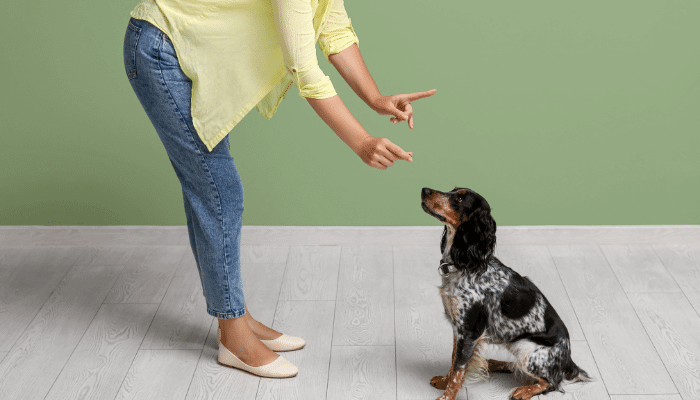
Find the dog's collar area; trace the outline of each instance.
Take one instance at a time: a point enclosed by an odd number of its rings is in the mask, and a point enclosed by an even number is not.
[[[455,271],[450,269],[451,265],[453,267],[454,265],[450,263],[445,262],[441,262],[438,268],[438,271],[441,276],[445,276],[450,274],[450,273]]]

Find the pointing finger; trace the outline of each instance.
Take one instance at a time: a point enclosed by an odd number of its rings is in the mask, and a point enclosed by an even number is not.
[[[419,99],[431,96],[436,93],[436,89],[432,89],[432,90],[421,92],[417,92],[406,95],[407,97],[407,101],[411,102]]]
[[[412,157],[406,152],[398,146],[392,142],[388,141],[386,144],[386,148],[397,156],[397,158],[402,159],[408,161],[412,161]]]
[[[410,103],[407,103],[405,108],[408,113],[409,113],[408,122],[409,128],[413,129],[413,111],[412,107]]]

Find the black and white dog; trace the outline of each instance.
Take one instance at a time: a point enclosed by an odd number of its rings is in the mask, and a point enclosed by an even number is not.
[[[423,210],[445,224],[441,244],[442,258],[439,269],[443,278],[440,290],[446,316],[452,325],[454,336],[452,364],[448,375],[433,377],[431,385],[446,392],[437,400],[453,400],[462,386],[466,373],[471,370],[480,375],[486,375],[490,372],[516,372],[534,379],[533,384],[516,388],[511,392],[511,399],[524,400],[556,390],[564,392],[560,386],[563,380],[576,381],[591,381],[589,375],[571,360],[570,342],[568,330],[548,300],[533,283],[499,261],[494,255],[496,240],[496,225],[487,202],[481,195],[469,189],[455,187],[451,192],[442,192],[423,187],[421,195]],[[517,362],[511,363],[485,359],[479,352],[485,343],[504,345],[515,357]]]

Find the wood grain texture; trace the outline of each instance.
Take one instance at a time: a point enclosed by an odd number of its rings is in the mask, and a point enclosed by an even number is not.
[[[25,246],[0,246],[0,277],[5,278],[5,273],[20,265],[23,260],[39,247],[35,245],[27,245]]]
[[[160,303],[181,260],[186,252],[191,252],[191,248],[187,246],[148,246],[137,248],[127,262],[123,271],[107,296],[106,303]]]
[[[210,327],[212,318],[206,311],[206,300],[203,295],[201,282],[198,269],[192,252],[186,252],[180,261],[172,281],[165,294],[140,348],[145,349],[202,349]]]
[[[22,262],[13,266],[3,269],[3,278],[0,282],[0,350],[8,351],[17,340],[41,307],[46,301],[69,269],[74,265],[75,257],[68,252],[68,248],[62,248],[51,251],[46,248],[37,247],[32,254],[25,255]]]
[[[0,366],[0,399],[18,399],[27,400],[44,398],[99,309],[107,293],[121,271],[120,266],[104,266],[76,265],[69,270],[11,349]]]
[[[136,249],[135,247],[115,246],[111,245],[105,246],[98,246],[93,241],[87,240],[80,248],[75,264],[108,265],[122,265],[126,264],[133,254]],[[74,251],[77,246],[69,246],[73,248],[67,251]],[[48,247],[55,249],[58,247]]]
[[[394,305],[392,251],[391,246],[343,246],[341,252],[338,287],[333,338],[333,345],[394,345]]]
[[[216,341],[218,322],[213,318],[206,344],[197,365],[194,375],[187,393],[186,400],[254,400],[257,393],[260,377],[234,368],[225,366],[218,363],[218,347]]]
[[[0,246],[0,270],[11,269],[24,264],[50,265],[63,264],[76,265],[74,264],[109,265],[124,264],[134,252],[135,247],[113,246],[97,246],[89,240],[78,245],[42,246],[37,245],[9,246]]]
[[[611,244],[673,244],[680,243],[700,245],[700,225],[665,225],[637,226],[498,226],[498,240],[499,244],[520,245],[534,245]],[[242,244],[323,245],[439,245],[440,236],[443,226],[407,226],[403,227],[381,226],[243,226]]]
[[[683,400],[679,394],[664,394],[660,395],[614,395],[610,396],[610,400]]]
[[[395,350],[393,345],[389,346],[333,346],[329,371],[327,399],[338,400],[375,400],[396,399],[396,387]]]
[[[686,292],[685,294],[687,298],[691,304],[694,308],[697,314],[700,315],[700,292]]]
[[[241,245],[241,263],[245,265],[264,263],[286,263],[289,252],[289,246],[267,245]]]
[[[286,262],[289,252],[289,246],[241,246],[241,260],[243,287],[246,305],[253,318],[267,326],[272,325],[286,267]]]
[[[638,244],[687,244],[700,245],[700,225],[570,226],[498,226],[498,240],[500,244],[525,245]],[[443,226],[258,226],[244,225],[242,229],[241,245],[426,245],[430,244],[439,245],[439,237]],[[101,246],[139,246],[166,245],[183,246],[189,243],[186,225],[171,226],[0,226],[0,246],[25,245],[29,243],[42,246],[65,245],[81,245],[88,242]]]
[[[295,246],[290,249],[280,296],[280,301],[295,300],[335,300],[336,294],[341,248],[337,246]]]
[[[669,272],[664,265],[659,259],[651,246],[645,245],[601,245],[600,247],[623,288],[627,292],[679,292],[680,289]]]
[[[572,357],[576,363],[593,377],[596,381],[585,383],[572,383],[561,385],[566,393],[551,392],[543,396],[535,397],[549,400],[608,400],[609,396],[598,372],[595,361],[586,341],[571,341]],[[488,381],[481,381],[467,386],[468,400],[497,400],[508,399],[513,389],[529,383],[515,378],[513,374],[493,373]]]
[[[176,245],[180,246],[189,244],[187,225],[171,226],[145,226],[141,225],[133,226],[124,225],[112,226],[54,226],[32,225],[30,226],[0,226],[0,246],[11,245],[25,245],[29,243],[42,246],[50,246],[81,245],[88,243],[102,247],[119,246]]]
[[[609,394],[646,394],[675,393],[676,389],[620,284],[607,262],[601,250],[596,246],[548,246],[580,322]]]
[[[549,251],[546,246],[519,246],[499,245],[497,249],[497,257],[506,265],[524,276],[528,276],[537,286],[551,303],[557,313],[561,317],[569,332],[571,340],[585,340],[580,325]]]
[[[177,227],[90,229],[83,227],[52,229],[0,229],[0,236],[7,232],[24,234],[13,246],[0,240],[0,345],[0,394],[1,399],[116,398],[158,398],[157,394],[176,399],[295,399],[370,398],[374,395],[391,400],[434,399],[443,393],[428,384],[432,376],[448,372],[453,335],[444,317],[437,287],[440,227],[359,227],[260,227],[259,243],[241,246],[241,263],[246,303],[256,319],[286,333],[307,339],[307,348],[281,354],[300,367],[299,376],[284,380],[264,379],[217,363],[216,322],[197,301],[205,304],[185,226]],[[575,338],[586,338],[593,353],[577,352],[583,342],[573,341],[574,360],[599,379],[595,382],[566,388],[567,394],[550,393],[541,399],[607,399],[605,383],[613,394],[610,400],[697,400],[700,293],[700,236],[688,236],[700,227],[562,227],[499,227],[498,255],[507,265],[532,278],[549,298]],[[491,381],[468,385],[457,398],[504,398],[517,383],[495,374]],[[596,246],[550,246],[554,261],[545,261],[544,247],[527,245],[565,243],[601,243],[607,252]],[[489,357],[508,360],[513,357],[504,350],[490,345],[486,352]],[[641,293],[634,290],[665,290],[670,276],[679,289],[672,293]],[[190,350],[135,350],[149,332],[143,347],[194,347]],[[386,270],[386,254],[380,248],[399,242],[391,251],[391,269]],[[285,284],[289,298],[328,299],[278,302]],[[387,341],[388,346],[351,346],[356,342]],[[288,238],[293,247],[274,241],[279,232]],[[660,289],[658,276],[661,264],[668,272]],[[557,269],[565,290],[553,280],[552,265]],[[347,326],[346,318],[358,318],[357,332]],[[580,320],[579,337],[572,327],[575,316]],[[117,304],[104,304],[109,294],[116,296]],[[394,349],[388,337],[395,335],[394,362],[389,351]],[[649,263],[651,247],[659,261]],[[349,248],[322,246],[318,243],[340,244]],[[128,279],[124,268],[137,266]],[[154,301],[150,304],[125,304],[134,301]],[[180,250],[183,257],[167,261]],[[592,371],[588,357],[595,355]],[[155,327],[147,330],[151,316]],[[393,288],[393,297],[383,297]]]
[[[173,400],[184,399],[202,350],[139,350],[116,396],[117,400],[143,399],[156,400],[160,399],[167,400]]]
[[[84,399],[114,399],[155,314],[158,306],[154,304],[104,304],[99,310],[48,393],[46,400]]]
[[[402,226],[398,227],[390,226],[243,226],[242,243],[249,244],[280,244],[293,246],[316,245],[336,245],[343,246],[420,244],[432,243],[439,245],[441,226]]]
[[[652,341],[656,347],[682,398],[686,400],[700,399],[700,318],[694,311],[691,305],[682,293],[630,293],[628,296]]]
[[[3,256],[5,267],[1,269],[0,290],[0,351],[8,351],[17,340],[41,307],[46,301],[70,268],[75,264],[114,265],[117,257],[109,257],[104,255],[105,251],[89,246],[37,247],[26,248],[22,250],[16,249]],[[128,249],[129,254],[134,250]]]
[[[656,253],[675,280],[681,289],[685,292],[700,292],[700,246],[676,245],[654,245],[653,248]]]
[[[288,301],[279,303],[275,317],[273,329],[290,335],[305,338],[306,346],[299,350],[282,353],[285,358],[298,367],[299,371],[297,376],[285,379],[261,378],[256,399],[261,400],[289,400],[326,399],[329,363],[330,359],[334,308],[334,301]]]
[[[423,399],[436,398],[443,393],[428,384],[433,376],[446,374],[450,370],[453,339],[452,330],[444,315],[444,311],[438,288],[442,281],[437,269],[441,255],[438,246],[393,246],[394,267],[395,313],[397,379],[397,399]],[[461,390],[456,399],[466,399],[466,390]]]

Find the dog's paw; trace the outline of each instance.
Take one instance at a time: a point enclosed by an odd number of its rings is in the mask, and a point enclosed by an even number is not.
[[[528,400],[532,398],[530,397],[526,397],[526,393],[525,393],[521,390],[519,390],[524,388],[515,388],[511,393],[509,400]]]
[[[432,378],[430,382],[431,386],[432,386],[440,390],[445,390],[447,386],[448,381],[447,376],[436,376]]]
[[[530,400],[534,396],[536,396],[544,391],[550,385],[538,383],[534,385],[526,386],[522,386],[518,388],[513,389],[510,393],[510,400]]]

